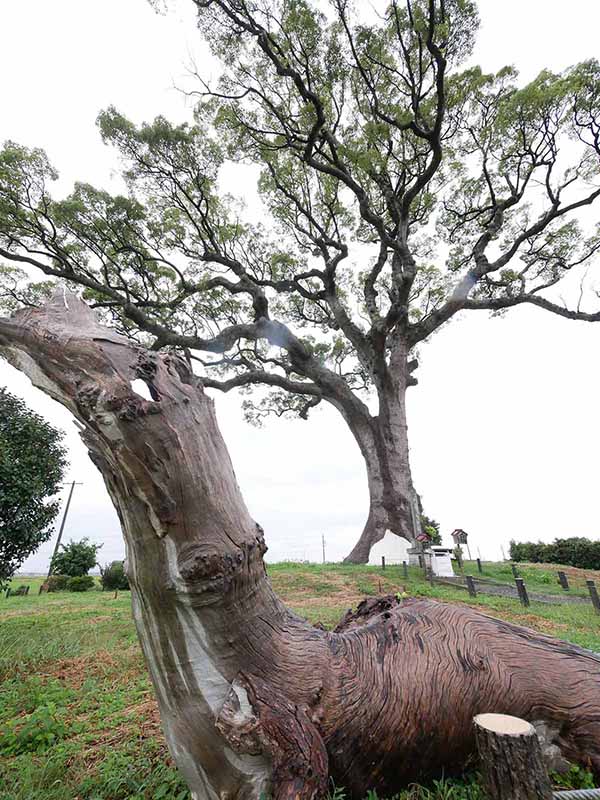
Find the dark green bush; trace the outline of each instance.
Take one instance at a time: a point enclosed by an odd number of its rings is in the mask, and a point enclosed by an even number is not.
[[[526,542],[518,543],[513,540],[510,544],[510,558],[516,562],[549,563],[568,565],[583,569],[600,569],[600,540],[595,541],[582,537],[573,537],[564,539],[555,539],[552,544]]]
[[[79,592],[86,591],[94,587],[94,578],[89,575],[85,575],[81,576],[75,576],[68,579],[66,587],[68,591]]]
[[[66,545],[61,545],[61,549],[53,558],[51,564],[52,572],[70,576],[73,577],[86,575],[97,563],[97,554],[102,545],[91,543],[87,537],[77,542],[71,541]]]
[[[48,592],[53,592],[66,590],[69,579],[69,575],[51,575],[48,579],[46,583]]]
[[[124,569],[124,563],[121,561],[114,561],[106,566],[102,572],[101,581],[104,590],[130,590],[129,582]]]

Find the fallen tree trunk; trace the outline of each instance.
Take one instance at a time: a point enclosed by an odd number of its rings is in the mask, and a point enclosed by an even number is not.
[[[120,517],[125,538],[135,624],[157,696],[167,743],[195,798],[315,797],[325,792],[329,776],[358,798],[369,788],[391,794],[407,783],[458,770],[474,751],[473,716],[490,711],[548,722],[567,758],[589,764],[600,776],[600,659],[590,652],[464,608],[423,600],[374,603],[330,633],[315,628],[289,611],[274,594],[265,572],[263,535],[244,505],[227,452],[217,426],[212,404],[186,363],[174,354],[150,352],[100,325],[88,307],[71,294],[61,294],[43,308],[23,310],[9,320],[0,320],[0,352],[38,386],[68,407],[83,427],[82,435],[104,479]],[[143,379],[153,400],[142,399],[131,384]]]

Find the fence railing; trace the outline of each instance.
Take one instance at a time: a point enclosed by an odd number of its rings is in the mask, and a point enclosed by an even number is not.
[[[478,593],[487,594],[501,594],[507,597],[517,598],[524,607],[529,607],[532,600],[547,603],[559,603],[565,595],[555,594],[550,595],[537,592],[530,593],[523,578],[519,574],[515,564],[510,564],[514,578],[514,585],[480,575],[462,574],[453,578],[436,576],[421,556],[419,567],[432,585],[436,584],[445,585],[464,590],[472,597],[476,597]],[[586,579],[586,586],[589,596],[589,600],[584,596],[574,596],[569,593],[569,599],[563,602],[591,602],[596,613],[600,615],[600,597],[594,579]],[[393,564],[402,566],[404,579],[409,579],[408,563],[404,561],[389,562],[383,555],[381,561],[382,571]],[[557,571],[557,581],[565,593],[571,591],[567,575],[564,571]],[[478,558],[476,562],[479,574],[483,571],[482,563]],[[464,573],[464,565],[461,569]]]

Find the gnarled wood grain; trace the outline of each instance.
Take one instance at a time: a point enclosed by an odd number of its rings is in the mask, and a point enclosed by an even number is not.
[[[470,609],[423,600],[369,604],[332,633],[316,629],[286,609],[273,592],[264,570],[262,531],[247,513],[211,404],[186,363],[174,354],[150,352],[100,325],[85,304],[67,292],[43,308],[23,310],[10,320],[0,320],[0,352],[31,377],[34,383],[68,407],[84,428],[83,437],[104,478],[123,525],[135,623],[155,689],[168,745],[195,798],[257,798],[270,791],[278,797],[313,798],[323,793],[328,774],[358,798],[370,787],[387,794],[412,781],[459,769],[474,752],[473,715],[493,711],[546,722],[558,732],[559,744],[569,758],[590,764],[600,778],[600,658],[579,648],[494,619]],[[144,379],[154,400],[143,399],[131,387],[133,380]]]

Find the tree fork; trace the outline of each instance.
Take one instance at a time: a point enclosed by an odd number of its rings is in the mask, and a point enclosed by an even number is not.
[[[408,783],[459,770],[475,750],[472,716],[492,710],[548,723],[566,757],[591,766],[600,778],[600,657],[580,648],[492,618],[470,609],[423,600],[396,602],[392,598],[366,606],[334,632],[319,630],[286,609],[271,589],[262,559],[265,549],[262,532],[246,511],[210,401],[186,362],[171,354],[151,352],[99,324],[88,307],[74,295],[62,292],[43,308],[23,310],[0,324],[0,353],[30,376],[35,384],[69,408],[85,429],[82,435],[106,483],[123,525],[135,625],[156,693],[167,744],[195,798],[259,798],[261,794],[310,800],[323,793],[329,776],[356,798],[371,788],[392,795]],[[148,383],[154,402],[143,399],[131,387],[137,377]]]

